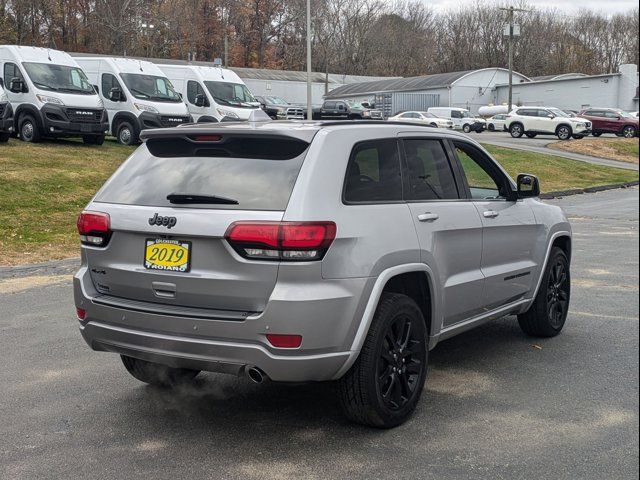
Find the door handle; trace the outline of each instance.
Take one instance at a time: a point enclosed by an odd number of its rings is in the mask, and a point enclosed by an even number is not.
[[[492,210],[488,210],[483,213],[483,216],[486,218],[495,218],[499,216],[499,212]]]
[[[418,220],[421,222],[434,221],[438,219],[439,215],[435,213],[426,212],[417,216]]]

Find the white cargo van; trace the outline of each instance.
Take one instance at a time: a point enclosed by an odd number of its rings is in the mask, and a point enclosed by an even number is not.
[[[14,128],[21,139],[28,142],[36,142],[45,137],[82,137],[85,143],[94,144],[102,144],[108,127],[106,111],[99,97],[84,73],[71,56],[64,52],[43,48],[26,46],[0,45],[0,70],[4,87],[14,114]]]
[[[210,122],[247,120],[252,111],[260,108],[260,104],[254,97],[239,76],[230,70],[219,67],[211,67],[195,65],[173,65],[159,64],[158,66],[171,81],[186,101],[190,113],[196,122]]]
[[[171,127],[192,121],[186,105],[171,83],[157,66],[150,62],[124,58],[78,56],[74,57],[98,91],[108,112],[110,133],[122,144],[129,145],[138,143],[140,132],[145,129]]]
[[[449,119],[453,122],[454,128],[468,133],[472,131],[481,132],[486,129],[487,125],[486,120],[471,114],[468,109],[451,107],[432,107],[427,110],[430,113],[442,118]]]

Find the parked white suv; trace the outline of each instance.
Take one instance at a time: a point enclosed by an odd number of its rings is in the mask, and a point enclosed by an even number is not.
[[[585,119],[577,117],[570,118],[567,113],[559,109],[551,107],[519,107],[511,112],[507,117],[506,122],[506,127],[513,138],[520,138],[523,134],[529,138],[533,138],[540,134],[551,135],[555,135],[561,140],[567,140],[571,138],[578,139],[583,138],[591,133],[592,124]]]

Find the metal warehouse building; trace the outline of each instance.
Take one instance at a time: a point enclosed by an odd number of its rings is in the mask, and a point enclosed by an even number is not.
[[[598,75],[587,75],[579,73],[564,74],[555,76],[537,77],[532,78],[530,82],[518,83],[514,82],[513,95],[513,103],[520,105],[539,105],[554,106],[559,108],[580,110],[591,106],[617,108],[629,111],[638,111],[638,67],[633,64],[624,64],[619,67],[619,72],[615,73]],[[493,104],[506,104],[508,100],[508,85],[504,83],[496,85],[493,95]]]
[[[494,86],[508,82],[508,70],[501,68],[487,68],[483,69],[437,74],[415,77],[395,79],[387,79],[347,85],[331,90],[325,98],[338,99],[352,99],[358,101],[375,101],[376,107],[382,109],[385,117],[391,116],[402,110],[425,110],[429,107],[437,106],[466,108],[475,114],[480,107],[494,102]],[[531,79],[514,71],[513,76],[513,83],[530,82]]]
[[[265,69],[230,67],[245,83],[254,95],[271,95],[280,97],[292,103],[306,104],[307,91],[307,73],[302,71],[289,71]],[[313,71],[311,78],[312,82],[312,104],[322,104],[324,94],[337,88],[352,84],[379,80],[384,77],[327,74]],[[201,62],[193,62],[197,64]]]

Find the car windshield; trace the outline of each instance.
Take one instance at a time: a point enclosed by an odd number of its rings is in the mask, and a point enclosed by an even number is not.
[[[571,117],[567,113],[559,109],[555,108],[548,108],[547,110],[553,114],[554,115],[560,117]]]
[[[462,111],[461,114],[461,118],[473,118],[473,115],[468,111]]]
[[[242,84],[228,82],[207,81],[203,82],[216,102],[221,105],[225,105],[243,108],[255,108],[255,106],[250,103],[257,101],[246,86]]]
[[[624,118],[636,118],[635,116],[629,113],[621,111],[615,113],[617,114]]]
[[[171,102],[175,103],[183,101],[176,91],[170,81],[164,77],[142,74],[137,74],[123,73],[121,76],[126,86],[133,96],[139,99],[149,100],[163,102]]]
[[[58,91],[66,93],[74,93],[86,95],[92,95],[96,94],[94,89],[81,69],[77,67],[60,65],[37,63],[25,62],[23,65],[29,77],[35,86],[40,89],[52,91]]]
[[[572,118],[577,117],[577,115],[571,111],[563,110],[566,116]]]
[[[273,96],[268,96],[264,97],[267,102],[267,103],[275,105],[288,105],[288,102],[283,99],[279,97]]]
[[[435,115],[427,112],[420,112],[423,117],[428,118],[440,118]]]

